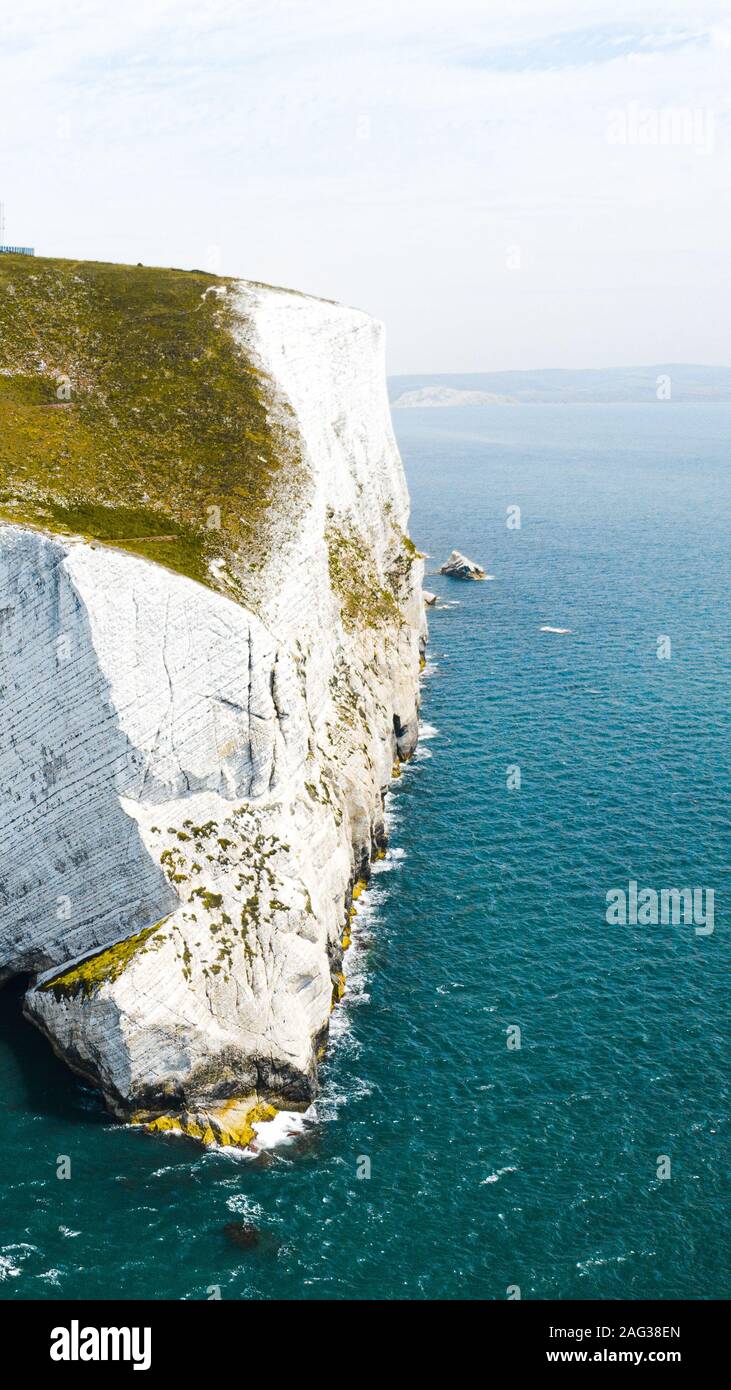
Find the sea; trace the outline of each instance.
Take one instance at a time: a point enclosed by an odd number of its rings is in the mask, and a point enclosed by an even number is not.
[[[645,1299],[729,1297],[729,934],[731,927],[731,406],[670,402],[641,405],[533,405],[397,410],[394,421],[413,499],[412,536],[428,557],[426,587],[437,594],[424,681],[422,743],[388,798],[391,848],[358,906],[345,1000],[335,1012],[321,1095],[306,1117],[285,1118],[255,1156],[205,1150],[182,1138],[153,1136],[112,1123],[94,1092],[72,1077],[21,1013],[21,991],[11,984],[0,993],[0,1293],[2,1299]],[[629,899],[644,889],[697,888],[706,907],[692,920],[607,920],[607,900]],[[480,563],[492,578],[467,584],[435,573],[454,547]]]

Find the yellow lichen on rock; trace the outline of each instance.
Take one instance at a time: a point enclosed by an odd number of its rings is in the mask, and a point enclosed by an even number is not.
[[[343,972],[340,972],[335,975],[333,984],[332,997],[332,1009],[342,1000],[346,987],[346,980]]]
[[[163,1114],[151,1117],[147,1112],[137,1112],[132,1118],[132,1123],[142,1125],[149,1133],[176,1133],[210,1146],[248,1148],[257,1136],[255,1126],[273,1119],[278,1111],[271,1104],[261,1101],[255,1094],[242,1098],[233,1098],[217,1106],[212,1106],[203,1112],[184,1112],[179,1115]]]
[[[72,997],[82,990],[87,996],[106,983],[112,983],[124,970],[135,955],[143,948],[165,923],[167,917],[135,934],[97,952],[71,968],[39,985],[39,991],[51,991],[58,999]]]
[[[146,1128],[151,1132],[162,1132],[180,1130],[180,1121],[173,1116],[165,1115],[161,1115],[154,1120],[146,1122]],[[139,1122],[133,1116],[133,1122]]]
[[[133,1123],[142,1123],[149,1133],[178,1133],[194,1139],[201,1140],[203,1136],[202,1128],[185,1115],[177,1116],[162,1114],[152,1119],[146,1118],[133,1118]]]
[[[216,1134],[216,1141],[224,1147],[248,1148],[256,1136],[255,1125],[272,1120],[278,1111],[273,1106],[256,1099],[252,1106],[250,1097],[244,1100],[232,1100],[210,1111],[211,1124]]]
[[[345,925],[341,942],[343,951],[346,951],[352,943],[351,924],[357,913],[354,903],[368,887],[368,881],[363,878],[359,878],[355,883],[352,890],[352,899],[351,904],[348,910],[348,918]],[[342,990],[334,1001],[337,1002],[342,996]]]

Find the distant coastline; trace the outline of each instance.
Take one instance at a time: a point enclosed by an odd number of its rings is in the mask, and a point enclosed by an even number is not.
[[[389,378],[389,398],[393,409],[455,407],[546,403],[620,403],[677,402],[731,403],[731,368],[688,364],[658,364],[653,366],[603,369],[546,369],[464,374],[432,374],[396,375]]]

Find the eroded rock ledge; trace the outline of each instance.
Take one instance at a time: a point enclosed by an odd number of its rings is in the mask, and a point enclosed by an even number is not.
[[[243,363],[268,382],[270,415],[296,462],[297,487],[288,507],[286,459],[279,461],[268,522],[272,532],[254,570],[232,547],[230,526],[223,558],[232,582],[225,584],[213,558],[211,587],[133,553],[19,520],[0,526],[0,676],[3,734],[0,750],[0,976],[31,975],[25,1010],[71,1067],[100,1088],[116,1116],[185,1131],[207,1142],[246,1143],[271,1106],[306,1105],[317,1090],[318,1059],[343,981],[343,949],[354,886],[368,881],[372,859],[384,849],[383,798],[395,765],[414,751],[418,733],[418,679],[425,635],[421,586],[424,567],[407,534],[408,498],[387,408],[381,327],[362,313],[264,287],[228,282],[233,328]],[[228,596],[245,583],[247,602]]]

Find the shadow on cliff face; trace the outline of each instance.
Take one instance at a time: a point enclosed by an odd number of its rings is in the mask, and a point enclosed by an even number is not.
[[[0,684],[3,694],[3,735],[0,760],[0,972],[39,971],[92,952],[160,920],[178,905],[178,897],[143,843],[137,823],[123,808],[122,795],[133,795],[146,775],[143,754],[131,744],[122,727],[95,641],[87,605],[67,567],[72,551],[50,538],[20,528],[4,527],[0,552]]]
[[[17,976],[0,987],[0,1092],[3,1110],[15,1109],[49,1118],[84,1120],[89,1123],[108,1123],[109,1119],[100,1096],[81,1084],[53,1052],[45,1038],[24,1016],[22,1010],[24,994],[32,980],[27,976]]]

